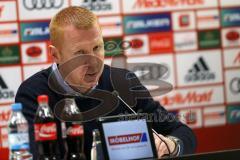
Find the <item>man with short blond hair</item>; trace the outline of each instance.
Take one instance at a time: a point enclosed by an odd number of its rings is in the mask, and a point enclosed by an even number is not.
[[[104,56],[104,44],[101,30],[96,16],[93,12],[81,7],[68,7],[57,13],[52,19],[50,23],[50,36],[51,44],[49,47],[51,56],[53,57],[54,63],[50,68],[37,73],[22,83],[18,91],[15,101],[23,103],[23,112],[29,123],[31,150],[36,158],[37,153],[34,146],[33,121],[37,106],[36,97],[41,94],[48,94],[50,106],[53,110],[57,102],[65,98],[64,96],[55,91],[49,85],[47,81],[52,72],[56,78],[56,83],[67,93],[86,95],[90,93],[95,89],[106,90],[104,91],[113,92],[113,87],[110,78],[110,69],[112,73],[118,70],[118,69],[103,64]],[[159,135],[166,143],[163,143],[159,138],[155,136],[155,141],[159,158],[160,157],[168,153],[167,144],[171,153],[177,155],[184,153],[193,153],[196,146],[196,141],[193,132],[185,125],[177,121],[173,122],[163,121],[165,122],[153,122],[153,127],[158,131]],[[158,116],[160,111],[166,115],[169,113],[157,102],[154,102],[152,98],[137,100],[136,106],[132,109],[137,110],[141,109],[143,113],[152,113]],[[85,139],[85,153],[88,159],[90,159],[90,152],[92,141],[92,130],[97,128],[96,121],[92,120],[84,123]],[[76,102],[80,110],[84,111],[92,109],[96,106],[96,100],[83,97],[76,97]],[[116,115],[125,113],[126,109],[123,103],[119,103],[116,109],[106,115]],[[59,149],[60,153],[65,154],[62,145],[60,121],[56,119],[57,124]],[[79,58],[79,63],[80,64],[72,64],[77,62],[73,61],[75,58]],[[71,69],[72,65],[78,65],[78,67]],[[65,68],[61,68],[64,64]],[[83,56],[89,56],[87,58]],[[124,72],[128,72],[126,69]],[[72,61],[73,63],[68,63]]]
[[[63,35],[64,27],[71,25],[77,28],[78,29],[88,29],[96,25],[100,27],[98,24],[98,20],[96,15],[92,12],[84,8],[72,6],[62,10],[52,18],[49,26],[50,32],[50,39],[51,43],[55,46],[61,46],[62,42],[61,41]]]

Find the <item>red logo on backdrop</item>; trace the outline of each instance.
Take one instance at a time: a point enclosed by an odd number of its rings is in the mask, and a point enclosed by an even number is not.
[[[173,50],[173,38],[172,33],[168,32],[164,33],[154,34],[150,34],[149,37],[150,53],[165,53],[172,52]]]
[[[221,112],[216,112],[206,113],[204,116],[205,119],[216,119],[223,118],[225,116],[225,112],[223,111]]]
[[[204,1],[202,0],[174,0],[176,1],[170,0],[136,0],[135,5],[134,3],[133,9],[142,8],[152,8],[165,7],[163,8],[167,7],[171,7],[187,5],[187,6],[202,5],[204,4]]]
[[[135,39],[131,40],[131,47],[135,49],[141,49],[139,48],[143,47],[144,43],[143,40],[139,39]]]
[[[40,47],[36,46],[32,46],[30,47],[26,50],[26,54],[30,57],[34,58],[40,56],[42,53],[42,49]]]
[[[56,140],[57,138],[57,132],[56,123],[52,122],[44,124],[34,124],[35,134],[35,140],[38,141],[52,140]]]
[[[197,113],[195,112],[189,111],[191,112],[187,112],[186,117],[186,124],[191,125],[198,123],[197,122]]]
[[[230,41],[234,41],[238,40],[240,36],[238,32],[236,31],[231,31],[226,34],[226,38]]]
[[[240,64],[240,51],[235,58],[234,60],[234,64]]]
[[[165,96],[161,99],[161,103],[163,106],[168,105],[179,105],[177,104],[183,105],[191,103],[195,103],[210,102],[212,98],[213,92],[213,90],[210,91],[202,93],[198,93],[194,91],[192,92],[190,92],[185,95],[181,94],[182,93],[177,93],[171,97],[169,96]]]
[[[83,126],[81,125],[76,125],[78,124],[74,125],[68,128],[67,131],[67,135],[72,136],[82,136],[84,132],[83,130]]]
[[[135,143],[140,142],[141,138],[142,133],[141,135],[141,133],[138,133],[136,134],[122,135],[118,136],[114,136],[108,137],[109,146],[110,145],[117,145],[122,144]]]
[[[7,125],[7,123],[9,119],[11,114],[11,110],[2,110],[4,111],[0,112],[0,126],[5,125]]]
[[[2,17],[2,13],[4,8],[4,6],[0,6],[0,19]]]
[[[180,15],[179,18],[179,26],[182,27],[186,27],[190,25],[190,19],[189,15]]]

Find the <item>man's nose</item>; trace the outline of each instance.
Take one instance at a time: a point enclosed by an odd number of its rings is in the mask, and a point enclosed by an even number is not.
[[[96,56],[93,56],[91,55],[88,61],[89,66],[96,67],[100,66],[100,65],[102,62],[102,60]]]

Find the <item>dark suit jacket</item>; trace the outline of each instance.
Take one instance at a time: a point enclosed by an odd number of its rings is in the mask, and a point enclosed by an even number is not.
[[[52,70],[51,67],[37,73],[28,79],[23,82],[19,88],[15,100],[17,102],[21,102],[23,105],[23,113],[28,121],[29,125],[30,143],[31,151],[35,158],[37,154],[35,149],[34,134],[34,126],[33,128],[34,117],[38,106],[37,101],[37,96],[43,94],[47,94],[49,97],[49,105],[53,110],[56,103],[65,97],[64,96],[55,92],[49,88],[48,83],[48,78]],[[191,129],[185,125],[180,122],[176,121],[172,122],[164,121],[156,121],[152,123],[153,128],[159,133],[166,135],[171,135],[176,137],[182,140],[183,144],[183,154],[194,153],[196,148],[196,139]],[[152,97],[147,99],[137,99],[137,105],[132,108],[136,111],[142,110],[140,112],[148,113],[152,113],[157,116],[161,115],[161,116],[169,114],[158,102],[153,101]],[[84,132],[85,136],[84,149],[88,159],[90,159],[90,153],[92,142],[92,130],[97,128],[96,119],[88,122],[84,123]],[[112,92],[113,91],[113,87],[110,80],[110,68],[112,72],[120,70],[119,69],[110,67],[105,65],[104,70],[101,76],[97,86],[98,89],[104,90]],[[80,98],[76,98],[76,102],[81,111],[85,111],[96,106],[96,100],[89,98],[82,98],[78,97]],[[64,152],[63,142],[61,139],[61,127],[60,120],[56,119],[57,124],[58,138],[58,149],[61,154],[65,153]],[[115,115],[122,114],[127,112],[131,113],[121,101],[117,108],[107,115]]]

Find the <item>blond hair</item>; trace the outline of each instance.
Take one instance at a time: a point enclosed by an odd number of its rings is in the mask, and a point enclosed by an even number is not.
[[[92,27],[96,24],[97,24],[97,17],[94,13],[87,9],[82,7],[72,6],[71,6],[64,9],[59,12],[52,18],[49,26],[50,30],[50,40],[53,45],[57,47],[58,46],[59,48],[60,44],[59,44],[62,39],[63,33],[63,29],[65,26],[72,25],[77,28],[80,29],[88,29]]]

